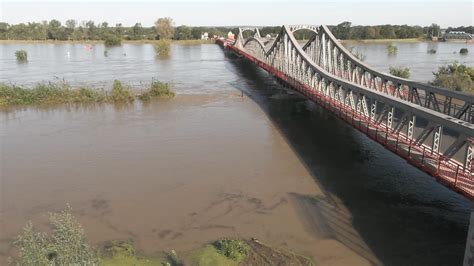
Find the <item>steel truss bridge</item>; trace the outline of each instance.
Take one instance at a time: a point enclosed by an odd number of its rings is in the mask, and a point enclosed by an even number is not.
[[[426,172],[450,188],[470,199],[474,199],[473,159],[474,151],[474,96],[397,77],[377,71],[360,61],[337,40],[326,26],[300,25],[284,25],[275,38],[262,37],[258,28],[240,28],[236,40],[218,39],[217,42],[234,53],[251,61],[274,76],[278,82],[299,92],[348,123],[355,128],[420,169]],[[292,34],[300,30],[313,31],[314,35],[304,44],[300,44]]]

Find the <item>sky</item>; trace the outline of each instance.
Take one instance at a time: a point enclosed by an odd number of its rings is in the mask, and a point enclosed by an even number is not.
[[[373,0],[316,0],[312,1],[308,0],[244,0],[240,1],[230,0],[159,0],[155,1],[147,0],[103,0],[97,1],[71,0],[0,0],[0,21],[12,24],[26,22],[56,19],[64,23],[68,19],[74,19],[80,22],[91,20],[97,22],[107,21],[111,26],[121,22],[124,26],[130,26],[139,21],[144,26],[152,26],[154,21],[160,17],[172,17],[176,25],[203,26],[228,26],[245,25],[264,26],[290,24],[297,24],[334,25],[345,21],[349,21],[356,25],[403,24],[425,26],[435,22],[443,27],[454,26],[466,26],[473,25],[474,7],[473,0]]]

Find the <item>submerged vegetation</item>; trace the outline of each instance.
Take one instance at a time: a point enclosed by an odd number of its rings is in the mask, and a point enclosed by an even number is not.
[[[394,67],[390,66],[389,69],[390,74],[394,75],[395,76],[407,79],[410,77],[410,68],[404,67]]]
[[[474,68],[467,66],[463,64],[454,63],[446,66],[439,67],[438,71],[433,73],[435,77],[432,83],[433,85],[450,89],[458,91],[470,92],[474,92]]]
[[[25,105],[60,104],[75,103],[128,103],[132,102],[137,98],[141,100],[149,100],[155,97],[174,97],[174,93],[171,89],[169,84],[154,80],[151,83],[149,87],[139,93],[133,91],[131,87],[115,79],[111,90],[107,91],[103,89],[97,89],[86,87],[73,88],[68,83],[56,83],[52,82],[44,83],[39,83],[31,88],[12,84],[0,83],[0,106]]]
[[[170,52],[171,42],[170,40],[166,39],[161,39],[163,40],[159,40],[154,46],[154,49],[157,56],[163,57],[168,56]]]
[[[117,46],[121,45],[122,40],[121,37],[113,34],[110,34],[105,37],[104,44],[107,46]]]
[[[387,47],[388,54],[391,55],[396,55],[398,51],[398,47],[393,44],[389,44]]]
[[[19,62],[26,62],[27,60],[27,56],[28,58],[27,52],[24,50],[18,50],[15,52],[16,60]]]
[[[171,84],[161,82],[157,80],[153,80],[150,86],[150,88],[138,96],[140,100],[144,101],[149,100],[154,97],[174,97],[175,93],[171,90],[170,85]]]

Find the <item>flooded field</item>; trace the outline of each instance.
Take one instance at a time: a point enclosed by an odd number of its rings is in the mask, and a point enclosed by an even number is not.
[[[75,84],[105,85],[116,78],[134,85],[152,78],[173,82],[177,98],[125,105],[23,107],[0,111],[1,164],[0,189],[0,265],[14,252],[11,243],[26,222],[31,219],[39,228],[44,228],[47,212],[61,210],[69,203],[94,245],[112,239],[132,239],[142,254],[153,255],[174,249],[182,253],[224,236],[255,238],[277,247],[284,248],[313,257],[318,265],[459,265],[462,260],[468,224],[469,201],[441,185],[311,102],[278,86],[271,77],[248,62],[227,55],[217,45],[173,46],[171,58],[160,60],[153,57],[150,45],[127,45],[110,51],[108,58],[103,56],[103,46],[97,45],[89,55],[80,45],[34,45],[30,53],[30,62],[21,66],[13,62],[9,51],[17,49],[1,44],[1,80],[29,84],[57,76]],[[69,59],[64,59],[68,49],[72,49]]]

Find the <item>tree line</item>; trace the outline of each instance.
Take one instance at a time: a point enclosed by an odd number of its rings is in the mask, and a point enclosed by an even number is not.
[[[73,40],[77,41],[86,40],[105,40],[111,36],[117,37],[124,40],[158,40],[164,38],[180,40],[199,39],[204,32],[208,33],[209,37],[218,36],[225,36],[230,31],[237,33],[238,27],[214,27],[198,26],[200,27],[182,25],[175,27],[172,18],[161,18],[166,19],[170,28],[166,37],[158,31],[158,20],[154,26],[148,27],[144,26],[140,23],[127,27],[119,23],[113,26],[106,22],[98,23],[97,24],[93,21],[84,21],[80,23],[72,19],[68,20],[63,24],[59,21],[54,19],[50,21],[21,23],[17,24],[9,24],[4,22],[0,22],[0,40]],[[393,39],[416,38],[438,36],[442,33],[439,25],[434,24],[424,27],[419,26],[397,25],[353,26],[351,22],[342,22],[341,24],[329,26],[334,35],[339,39]],[[269,34],[274,36],[279,33],[281,26],[270,26],[266,27],[262,27],[260,31],[262,36]],[[474,29],[471,25],[466,27],[450,27],[445,31],[464,31],[470,33],[474,33]],[[297,39],[308,39],[312,33],[307,31],[299,31],[295,33]]]
[[[76,41],[85,40],[104,40],[111,36],[117,36],[124,40],[158,40],[163,38],[180,39],[200,39],[202,33],[208,32],[209,36],[215,36],[213,35],[224,36],[230,30],[236,31],[236,28],[222,27],[191,27],[183,25],[175,27],[171,18],[161,18],[168,19],[173,30],[167,32],[172,32],[172,36],[163,36],[158,29],[157,21],[154,26],[148,27],[143,26],[138,22],[132,26],[128,27],[124,26],[120,23],[113,26],[106,22],[96,24],[94,21],[84,21],[80,23],[72,19],[67,21],[63,24],[59,21],[54,19],[50,21],[21,23],[11,25],[4,22],[0,22],[0,40],[72,40]]]

